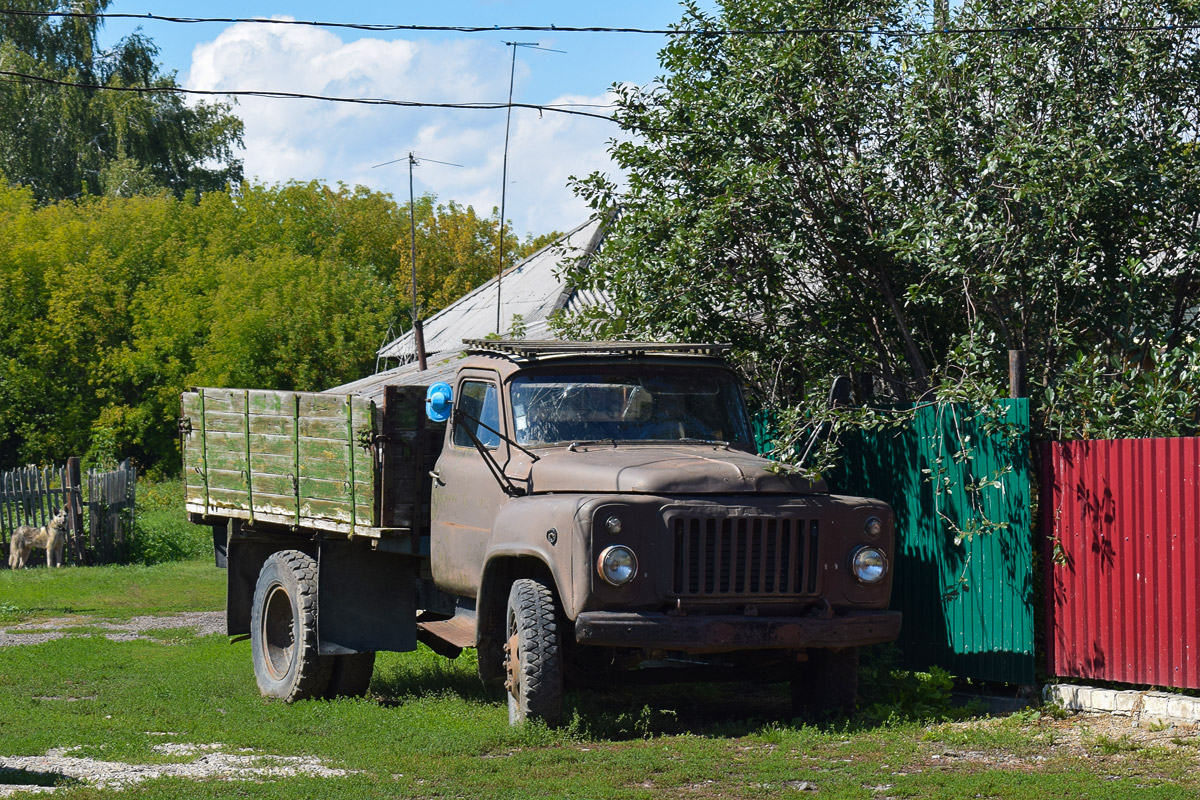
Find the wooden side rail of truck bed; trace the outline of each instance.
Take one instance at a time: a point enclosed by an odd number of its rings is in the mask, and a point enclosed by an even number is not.
[[[362,396],[326,393],[202,388],[183,394],[181,419],[187,512],[202,520],[240,519],[251,527],[262,524],[350,537],[415,539],[427,532],[428,504],[421,491],[440,441],[441,431],[427,428],[423,414],[423,387],[388,386],[382,407]]]

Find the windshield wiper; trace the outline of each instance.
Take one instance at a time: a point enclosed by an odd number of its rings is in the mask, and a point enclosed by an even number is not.
[[[690,444],[702,444],[729,449],[731,443],[723,440],[706,439],[687,437],[680,438],[625,439],[610,438],[594,440],[582,440],[572,441],[568,446],[568,450],[574,452],[577,447],[601,444],[611,444],[614,448],[618,446],[618,442],[626,444],[677,444],[681,443]]]
[[[513,497],[523,496],[527,494],[526,490],[517,486],[507,474],[504,468],[497,460],[489,447],[483,443],[470,425],[463,425],[462,429],[485,461],[494,477],[506,495]],[[499,432],[482,422],[472,415],[460,409],[455,408],[452,423],[459,426],[464,419],[468,422],[473,423],[497,436],[502,440],[530,455],[532,461],[539,460],[537,456]]]

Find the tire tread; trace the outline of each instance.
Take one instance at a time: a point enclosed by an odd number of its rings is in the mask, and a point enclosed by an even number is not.
[[[558,631],[558,614],[553,591],[540,580],[527,578],[515,581],[511,588],[509,601],[510,611],[516,615],[522,657],[518,666],[521,673],[522,696],[517,699],[526,719],[539,719],[552,726],[558,724],[561,714],[563,688],[561,648]]]
[[[252,635],[256,675],[262,693],[289,702],[323,696],[329,684],[333,668],[332,658],[319,655],[317,590],[318,572],[317,563],[311,556],[296,550],[284,550],[273,553],[264,563],[255,592],[255,600],[252,613],[252,630],[255,634],[261,629],[263,608],[259,594],[265,577],[277,569],[279,582],[293,597],[295,611],[299,618],[298,635],[295,641],[295,668],[289,671],[290,680],[284,680],[275,685],[261,675],[257,660],[263,657],[259,650],[263,644]]]

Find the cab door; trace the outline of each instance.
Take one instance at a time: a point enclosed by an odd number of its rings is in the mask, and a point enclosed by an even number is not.
[[[475,597],[481,576],[484,558],[493,523],[500,509],[508,499],[486,458],[472,441],[472,432],[495,462],[502,465],[508,462],[508,445],[496,432],[508,435],[504,427],[505,418],[498,376],[494,373],[473,370],[460,375],[452,399],[457,412],[447,428],[447,439],[434,472],[431,500],[431,566],[435,582],[446,591]]]

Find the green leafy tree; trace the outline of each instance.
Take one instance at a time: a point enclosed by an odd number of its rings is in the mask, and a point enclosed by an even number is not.
[[[223,103],[186,104],[181,95],[164,92],[142,93],[111,89],[175,89],[175,74],[164,74],[155,60],[159,51],[149,39],[137,32],[105,51],[97,45],[98,17],[46,17],[0,13],[0,69],[11,74],[0,76],[0,172],[11,182],[30,186],[40,201],[79,196],[81,192],[122,196],[166,189],[181,197],[185,191],[211,192],[242,181],[242,163],[235,155],[242,142],[242,124]],[[105,11],[110,0],[16,0],[7,4],[10,12]],[[57,85],[55,81],[109,89]]]
[[[470,205],[465,207],[452,201],[447,204],[437,204],[435,195],[426,195],[415,200],[414,207],[419,308],[422,318],[449,304],[496,275],[499,267],[499,216],[496,208],[489,217],[480,216]],[[511,222],[506,222],[504,234],[504,268],[510,266],[558,238],[561,234],[554,232],[535,237],[529,234],[523,242],[511,231]],[[405,298],[405,314],[411,318],[411,265],[412,253],[406,212],[404,228],[396,242],[395,251],[399,264],[396,274],[396,288],[400,297]],[[408,327],[407,317],[403,326]]]
[[[328,187],[315,183],[241,186],[237,192],[210,191],[195,201],[164,194],[100,197],[39,204],[32,189],[0,182],[0,468],[87,454],[94,460],[132,457],[145,467],[177,465],[176,434],[180,391],[198,384],[319,391],[369,374],[390,322],[407,323],[409,302],[408,213],[389,196],[362,188]],[[458,205],[437,206],[431,196],[420,201],[431,214],[417,232],[423,250],[441,255],[422,270],[421,289],[427,314],[494,274],[496,223]],[[514,236],[510,260],[536,240],[518,244]]]
[[[698,34],[675,37],[660,55],[665,77],[650,87],[617,87],[620,123],[638,138],[612,145],[612,155],[628,176],[623,189],[598,173],[579,180],[576,189],[599,210],[622,209],[601,257],[575,268],[575,281],[610,292],[617,310],[571,321],[572,333],[732,341],[763,404],[814,406],[830,374],[870,371],[894,399],[1006,396],[1007,349],[1027,350],[1041,429],[1069,435],[1197,430],[1196,343],[1200,297],[1200,151],[1194,146],[1200,125],[1200,45],[1194,31],[1200,7],[1156,0],[1017,3],[971,0],[952,10],[950,27],[974,32],[922,36],[929,7],[885,0],[724,1],[717,16],[689,4],[681,26]],[[834,29],[851,32],[761,36],[703,35],[721,29]],[[1156,409],[1169,409],[1170,419],[1152,424]]]

